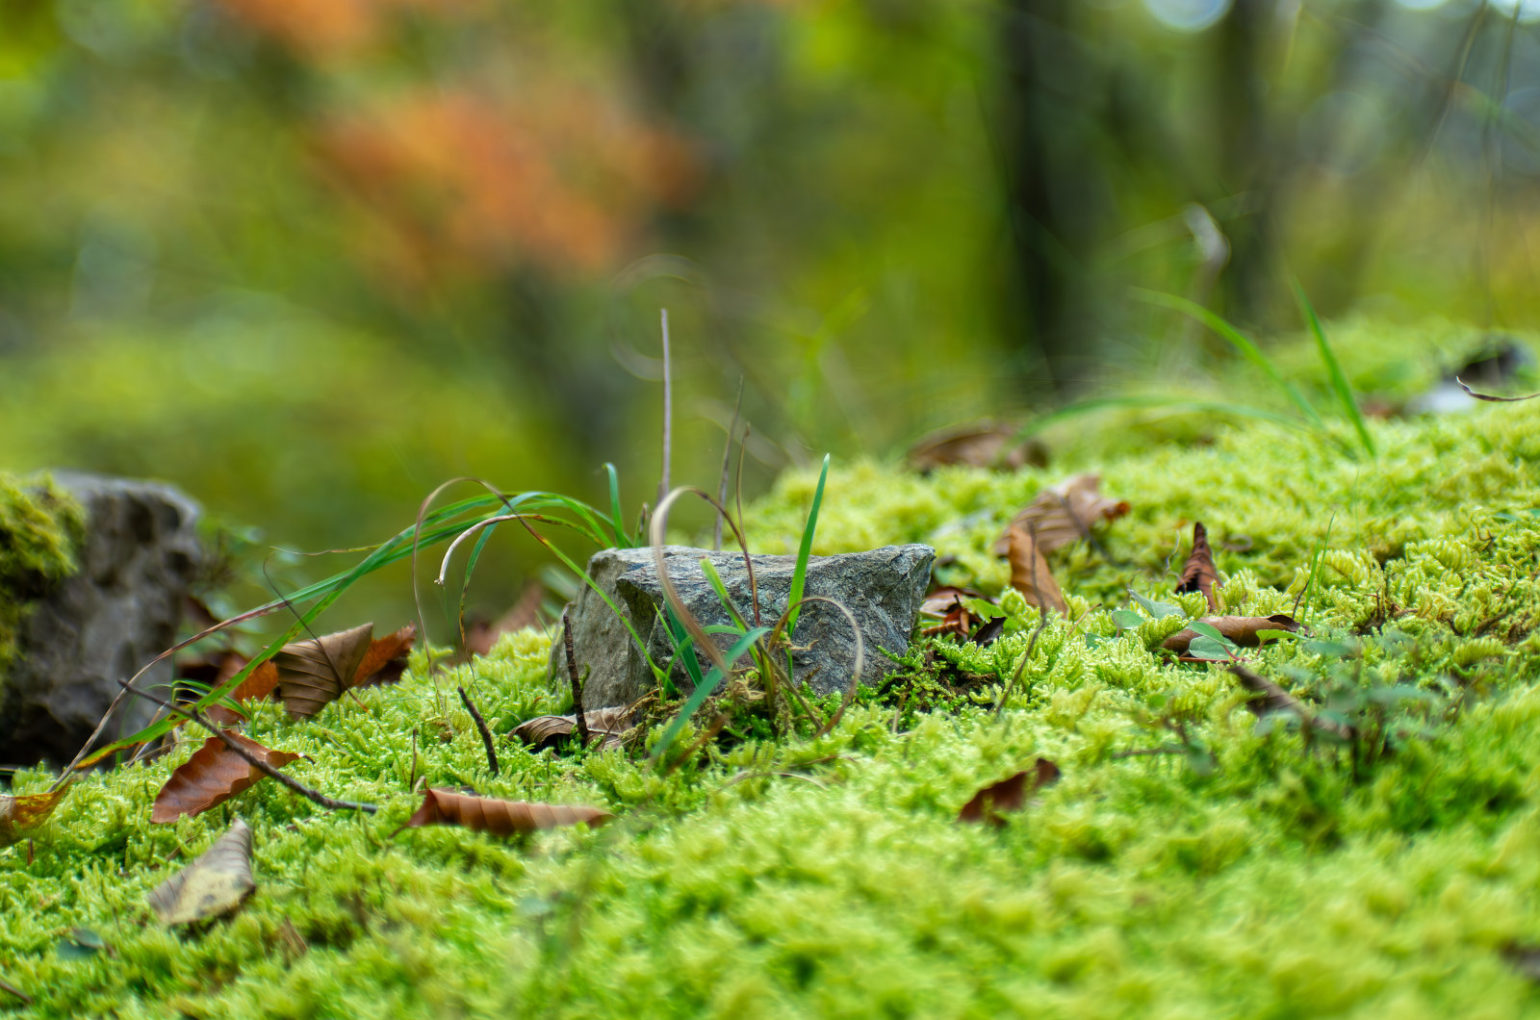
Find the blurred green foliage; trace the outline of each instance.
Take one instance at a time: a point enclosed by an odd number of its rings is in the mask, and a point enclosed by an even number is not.
[[[1540,159],[1540,45],[1526,7],[1455,0],[1423,10],[1384,0],[1030,2],[683,0],[514,4],[469,0],[10,0],[0,12],[0,468],[73,467],[162,477],[180,484],[224,519],[263,526],[273,542],[308,548],[357,545],[399,530],[434,484],[460,473],[603,500],[602,461],[621,464],[628,508],[653,497],[660,454],[659,307],[672,312],[676,392],[674,479],[713,483],[739,380],[751,434],[748,488],[819,453],[884,453],[937,426],[991,414],[1025,415],[1123,379],[1224,370],[1234,353],[1172,312],[1129,299],[1132,285],[1185,295],[1262,334],[1301,326],[1283,279],[1292,270],[1328,318],[1356,309],[1383,322],[1413,322],[1431,313],[1491,329],[1525,324],[1537,309],[1530,246]],[[488,598],[506,602],[531,548],[493,550]]]

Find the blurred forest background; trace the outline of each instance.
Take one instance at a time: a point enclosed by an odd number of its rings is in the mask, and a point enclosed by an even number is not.
[[[1437,315],[1481,330],[1527,325],[1540,309],[1534,238],[1540,189],[1540,10],[1512,0],[750,0],[4,0],[0,5],[0,469],[71,467],[161,478],[180,484],[223,521],[261,527],[269,542],[311,550],[376,541],[408,524],[427,491],[458,473],[604,500],[603,461],[619,464],[629,508],[653,497],[659,459],[659,307],[671,310],[676,387],[675,479],[713,486],[740,379],[750,438],[749,491],[789,463],[897,451],[928,429],[989,415],[1023,416],[1174,363],[1198,372],[1229,355],[1186,322],[1133,296],[1136,286],[1187,296],[1262,334],[1299,328],[1286,280],[1295,273],[1324,314],[1409,323]],[[484,599],[507,604],[533,551],[510,536],[499,565],[483,571]]]

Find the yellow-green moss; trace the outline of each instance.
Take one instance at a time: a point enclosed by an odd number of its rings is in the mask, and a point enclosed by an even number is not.
[[[1002,717],[991,709],[1026,648],[1037,614],[1015,595],[1001,600],[1019,628],[988,648],[921,647],[903,669],[947,669],[983,678],[944,712],[914,713],[871,692],[825,737],[726,745],[666,776],[613,750],[576,759],[500,741],[503,774],[492,777],[453,686],[465,684],[498,734],[528,716],[567,707],[543,676],[549,638],[528,632],[504,638],[492,655],[432,680],[417,672],[297,723],[263,705],[249,729],[258,741],[306,754],[289,771],[335,796],[380,803],[376,817],[326,812],[266,781],[205,816],[153,827],[147,817],[157,788],[200,738],[159,760],[87,778],[75,787],[35,843],[0,851],[0,976],[38,998],[31,1016],[425,1016],[1412,1017],[1540,1015],[1540,995],[1509,957],[1540,939],[1540,531],[1540,406],[1519,403],[1438,420],[1373,424],[1379,460],[1348,460],[1327,435],[1208,425],[1209,446],[1156,446],[1132,456],[1071,453],[1050,470],[1004,476],[957,468],[920,479],[874,462],[832,471],[816,544],[820,553],[919,539],[956,558],[955,577],[998,590],[1006,573],[988,549],[1000,526],[1044,484],[1090,469],[1134,509],[1099,535],[1106,557],[1079,545],[1051,557],[1072,611],[1044,628]],[[1114,628],[1125,585],[1199,612],[1200,597],[1168,595],[1196,518],[1208,524],[1231,612],[1289,612],[1322,550],[1307,617],[1319,641],[1290,640],[1253,652],[1250,665],[1322,708],[1353,694],[1361,726],[1379,710],[1367,693],[1425,698],[1391,716],[1422,728],[1361,763],[1285,727],[1260,732],[1231,676],[1214,666],[1176,664],[1154,650],[1180,617]],[[255,830],[257,892],[236,917],[193,933],[166,933],[144,905],[145,893],[213,840],[237,810]],[[414,775],[434,786],[470,786],[490,796],[603,805],[618,819],[596,831],[561,830],[510,843],[443,827],[390,834],[420,802],[405,786]],[[976,790],[1042,755],[1064,774],[1002,829],[957,824],[955,814]],[[793,547],[814,479],[795,474],[751,510],[750,532],[767,551]],[[73,926],[98,932],[114,953],[78,959],[65,950]],[[17,792],[42,788],[49,776],[19,775]],[[0,993],[0,1014],[29,1014]]]
[[[23,483],[12,476],[0,473],[0,712],[4,701],[4,674],[17,653],[18,629],[32,603],[75,569],[75,547],[80,538],[84,517],[79,505],[47,481]]]

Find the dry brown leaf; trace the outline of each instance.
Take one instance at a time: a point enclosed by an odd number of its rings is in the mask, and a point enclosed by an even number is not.
[[[278,674],[278,692],[290,716],[294,718],[311,717],[350,687],[370,647],[372,624],[366,623],[352,629],[286,645],[274,658]]]
[[[1100,475],[1082,473],[1038,494],[1029,505],[1019,512],[995,547],[996,555],[1007,556],[1010,530],[1020,529],[1025,532],[1035,529],[1040,550],[1046,553],[1089,536],[1094,525],[1103,520],[1112,520],[1131,511],[1128,502],[1108,499],[1100,494]]]
[[[1350,739],[1352,730],[1343,724],[1321,720],[1307,709],[1304,704],[1277,684],[1239,665],[1231,665],[1230,672],[1235,675],[1245,689],[1260,696],[1248,701],[1247,708],[1255,715],[1259,717],[1275,712],[1288,712],[1296,716],[1304,726],[1323,732],[1331,733],[1342,739]]]
[[[997,827],[1003,827],[1006,823],[1002,813],[1019,811],[1034,793],[1058,780],[1061,774],[1056,764],[1040,756],[1031,770],[1025,770],[981,789],[959,811],[958,822],[987,822]]]
[[[506,800],[459,794],[446,789],[432,788],[426,792],[424,803],[397,831],[436,824],[453,825],[504,836],[581,823],[597,826],[613,817],[609,812],[591,807],[568,805],[558,805]]]
[[[211,737],[184,764],[174,771],[157,795],[152,810],[151,822],[169,823],[184,815],[195,815],[221,803],[265,778],[265,774],[216,737]],[[300,758],[300,754],[268,748],[230,729],[226,733],[252,755],[275,768],[279,768]]]
[[[525,586],[516,603],[505,613],[493,623],[477,622],[468,627],[465,636],[466,650],[472,655],[484,656],[489,653],[496,642],[503,634],[519,631],[536,625],[539,621],[539,610],[546,593],[544,588],[538,581],[532,581]]]
[[[1025,530],[1013,526],[1008,533],[1007,553],[1011,570],[1010,584],[1024,596],[1028,603],[1041,609],[1051,609],[1062,613],[1068,611],[1063,595],[1032,535]]]
[[[1018,439],[1019,426],[985,422],[945,430],[926,436],[914,444],[907,453],[906,460],[911,469],[924,473],[941,466],[964,465],[1000,470],[1015,471],[1029,465],[1043,468],[1047,463],[1047,449],[1036,439]]]
[[[1309,633],[1298,621],[1286,614],[1277,614],[1267,617],[1219,616],[1203,617],[1198,621],[1213,627],[1236,645],[1244,647],[1257,647],[1261,644],[1260,631],[1277,630],[1293,633]],[[1198,632],[1189,628],[1172,635],[1163,642],[1163,648],[1185,654],[1190,643],[1199,636]]]
[[[395,632],[372,641],[354,675],[352,686],[363,687],[396,682],[405,670],[416,635],[416,624],[409,623]]]
[[[149,902],[163,923],[169,926],[211,919],[236,909],[255,888],[251,870],[252,834],[248,826],[237,817],[232,827],[187,867],[153,890],[148,896]]]
[[[68,791],[69,783],[54,790],[35,794],[0,796],[0,847],[8,846],[24,838],[28,830],[33,829],[45,821]]]
[[[1202,522],[1195,522],[1193,532],[1193,546],[1175,590],[1178,594],[1198,591],[1203,594],[1211,611],[1217,612],[1220,607],[1213,588],[1220,583],[1206,535],[1206,530]]]
[[[510,734],[539,750],[555,747],[576,731],[576,715],[548,715],[531,718],[515,728]],[[602,736],[601,749],[607,749],[620,746],[621,737],[630,726],[632,712],[630,706],[609,706],[585,712],[585,721],[591,736]]]
[[[227,649],[208,658],[194,660],[178,666],[179,677],[198,681],[210,687],[217,687],[229,681],[250,662],[246,657],[233,649]],[[276,672],[270,663],[265,663],[255,669],[231,694],[231,698],[239,703],[269,694],[276,683]],[[244,715],[226,706],[217,704],[209,707],[204,713],[210,721],[223,726],[234,725],[245,720]]]

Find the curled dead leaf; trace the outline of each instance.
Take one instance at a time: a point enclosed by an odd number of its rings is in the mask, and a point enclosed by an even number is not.
[[[184,764],[174,771],[157,795],[152,809],[151,822],[169,823],[184,815],[195,815],[221,803],[265,778],[266,774],[238,754],[217,736],[209,738]],[[299,759],[299,754],[269,748],[231,730],[225,733],[256,758],[278,768]]]
[[[1212,626],[1236,645],[1243,647],[1258,647],[1261,643],[1260,632],[1272,630],[1309,634],[1308,629],[1287,614],[1276,614],[1266,617],[1216,616],[1203,617],[1199,622]],[[1185,653],[1190,643],[1200,636],[1198,632],[1188,628],[1170,636],[1163,643],[1163,648],[1180,653]]]
[[[1011,572],[1010,585],[1023,595],[1029,604],[1045,610],[1050,609],[1063,613],[1068,610],[1063,595],[1033,535],[1026,530],[1013,526],[1008,533],[1007,553]]]
[[[924,437],[912,446],[905,457],[910,469],[924,473],[943,466],[964,465],[1014,472],[1028,466],[1045,467],[1048,460],[1047,449],[1036,439],[1019,439],[1020,426],[983,422],[940,431]]]
[[[238,817],[229,830],[188,866],[154,889],[148,896],[148,901],[163,923],[169,926],[207,920],[235,910],[255,888],[251,870],[252,832]]]
[[[1204,526],[1201,522],[1195,522],[1193,529],[1193,545],[1175,590],[1177,593],[1202,592],[1211,611],[1218,611],[1220,607],[1214,589],[1220,584]]]
[[[1020,810],[1037,791],[1056,782],[1062,773],[1056,764],[1039,756],[1032,769],[1019,772],[1003,780],[980,789],[959,811],[958,822],[986,822],[997,827],[1003,827],[1006,823],[1003,814]]]
[[[1025,532],[1035,530],[1040,551],[1047,553],[1078,540],[1090,537],[1092,526],[1103,520],[1112,520],[1129,513],[1130,505],[1125,501],[1118,501],[1102,496],[1100,492],[1100,476],[1096,474],[1081,474],[1042,491],[1013,519],[1006,532],[996,543],[995,552],[999,557],[1008,555],[1011,531],[1018,530]]]
[[[548,715],[531,718],[513,729],[509,734],[538,750],[555,747],[576,732],[577,722],[575,714],[565,715]],[[620,747],[622,736],[630,726],[633,712],[629,706],[609,706],[585,712],[585,721],[591,737],[601,737],[600,749]]]
[[[351,629],[287,645],[273,658],[278,674],[278,691],[288,713],[293,718],[311,717],[351,686],[369,650],[372,624],[363,624]]]
[[[35,794],[0,796],[0,847],[8,846],[24,838],[28,831],[35,828],[47,819],[68,791],[69,783],[52,790]]]
[[[431,788],[426,793],[424,803],[392,836],[405,829],[437,824],[458,826],[505,836],[582,823],[597,826],[613,817],[611,813],[593,807],[512,801],[461,794],[441,788]]]

